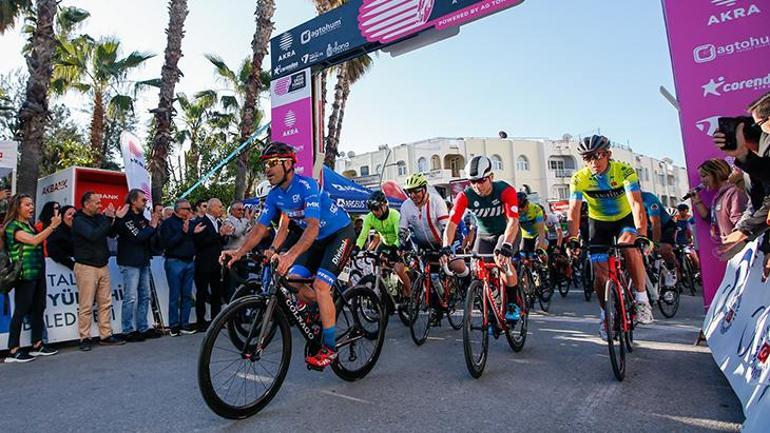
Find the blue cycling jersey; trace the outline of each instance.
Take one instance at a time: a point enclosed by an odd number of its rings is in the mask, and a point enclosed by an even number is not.
[[[667,225],[672,218],[665,209],[663,205],[655,194],[647,192],[642,192],[642,197],[645,208],[649,217],[660,217],[661,226]]]
[[[320,229],[318,239],[324,239],[350,224],[351,220],[345,210],[337,206],[326,191],[320,191],[317,183],[314,179],[300,175],[294,174],[293,179],[286,190],[276,187],[271,190],[266,199],[264,209],[258,221],[261,225],[269,226],[279,213],[283,212],[303,230],[307,227],[306,219],[311,218],[319,219]]]

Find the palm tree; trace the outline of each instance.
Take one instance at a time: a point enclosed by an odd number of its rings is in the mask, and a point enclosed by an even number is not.
[[[346,105],[350,92],[350,87],[367,73],[373,63],[373,59],[367,53],[357,58],[345,62],[342,66],[346,68],[346,78],[343,84],[342,99],[340,103],[339,116],[334,131],[334,139],[337,146],[339,146],[341,130],[345,112]]]
[[[213,64],[220,79],[233,91],[233,95],[223,95],[220,100],[224,113],[216,113],[220,118],[220,129],[226,129],[226,122],[233,121],[238,125],[238,134],[234,139],[244,142],[257,128],[262,119],[262,114],[257,103],[258,94],[254,98],[252,116],[251,120],[244,120],[250,83],[251,78],[254,74],[253,59],[245,59],[236,72],[227,65],[221,57],[213,54],[206,54],[205,57]],[[236,199],[244,197],[246,191],[251,189],[253,176],[248,173],[250,154],[249,150],[239,155],[236,164]],[[257,69],[259,82],[258,93],[269,89],[271,77],[269,72]],[[250,133],[243,138],[244,125],[249,125]],[[242,190],[243,196],[238,195]]]
[[[169,12],[169,24],[167,30],[167,41],[164,64],[162,68],[158,107],[152,111],[155,117],[156,128],[153,142],[150,169],[152,177],[152,197],[154,203],[161,203],[163,187],[167,182],[169,175],[167,158],[172,141],[171,137],[173,113],[173,101],[175,86],[182,72],[178,68],[178,63],[182,55],[181,45],[184,34],[184,23],[188,14],[187,0],[170,0],[168,8]]]
[[[34,28],[30,37],[26,58],[29,74],[24,102],[19,112],[19,134],[22,144],[17,188],[20,192],[32,194],[36,192],[39,173],[39,161],[42,153],[43,139],[48,113],[48,91],[53,70],[52,62],[56,48],[54,23],[58,6],[58,0],[36,0],[33,7],[32,0],[10,0],[0,2],[0,34],[14,27],[17,18],[24,14],[35,14]]]
[[[89,35],[82,35],[70,40],[59,39],[59,62],[55,65],[52,86],[56,93],[63,94],[72,89],[90,96],[93,100],[93,109],[90,130],[90,141],[92,149],[97,155],[95,164],[102,165],[105,150],[104,141],[105,116],[108,108],[114,111],[133,111],[133,97],[119,93],[118,87],[125,83],[128,73],[155,55],[135,51],[123,58],[119,58],[121,42],[115,38],[109,37],[96,42]],[[157,80],[149,80],[136,83],[138,89],[143,85],[158,85]]]
[[[212,90],[208,90],[197,93],[191,101],[184,93],[177,94],[177,101],[182,111],[181,120],[183,127],[179,130],[178,142],[190,141],[190,148],[185,157],[187,178],[195,179],[199,177],[200,141],[205,132],[206,122],[214,116],[213,109],[217,103],[217,94]]]
[[[260,75],[262,71],[262,62],[268,51],[268,46],[274,26],[272,19],[275,9],[275,0],[257,0],[255,15],[256,27],[251,46],[252,50],[251,67],[245,88],[240,127],[240,142],[246,141],[256,129],[255,120],[257,120],[258,104],[258,95],[260,91],[268,88],[261,85]],[[246,149],[238,156],[235,186],[235,199],[244,199],[246,191],[246,182],[250,150]]]

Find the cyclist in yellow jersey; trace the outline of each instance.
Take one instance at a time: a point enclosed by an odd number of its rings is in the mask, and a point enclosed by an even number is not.
[[[640,236],[647,238],[647,220],[638,177],[633,167],[625,163],[611,159],[610,141],[606,137],[594,135],[586,138],[578,145],[578,150],[587,166],[572,175],[570,191],[570,205],[568,215],[568,231],[571,239],[577,236],[580,224],[582,200],[588,203],[589,244],[611,244],[616,236],[620,243],[632,243]],[[626,266],[636,289],[637,319],[640,324],[649,324],[653,321],[651,309],[645,286],[645,269],[640,251],[636,249],[626,249],[624,253],[626,260]],[[608,273],[607,261],[608,257],[606,251],[591,251],[591,260],[594,266],[594,285],[601,307],[600,335],[605,339],[607,335],[604,323],[604,290]]]
[[[519,191],[517,195],[519,210],[519,221],[521,229],[523,241],[521,250],[525,252],[535,252],[536,249],[547,249],[545,229],[545,216],[542,209],[535,204],[529,204],[527,193]]]

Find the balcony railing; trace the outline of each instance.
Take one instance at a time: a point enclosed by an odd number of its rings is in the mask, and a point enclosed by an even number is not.
[[[550,171],[553,175],[554,177],[559,178],[569,178],[575,173],[575,169],[550,169]]]

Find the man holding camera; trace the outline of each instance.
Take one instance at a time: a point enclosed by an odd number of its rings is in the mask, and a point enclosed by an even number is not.
[[[736,225],[736,230],[725,238],[722,252],[735,251],[737,246],[748,240],[755,238],[770,226],[770,217],[767,213],[770,209],[770,173],[767,169],[770,165],[770,93],[767,93],[749,105],[748,110],[751,114],[753,122],[749,122],[747,117],[746,122],[740,122],[735,128],[734,138],[720,130],[714,134],[714,142],[717,147],[726,154],[735,158],[735,164],[748,175],[750,187],[748,193],[751,199],[751,205]],[[765,280],[770,273],[770,242],[767,235],[761,245],[761,250],[765,253],[764,274]]]

